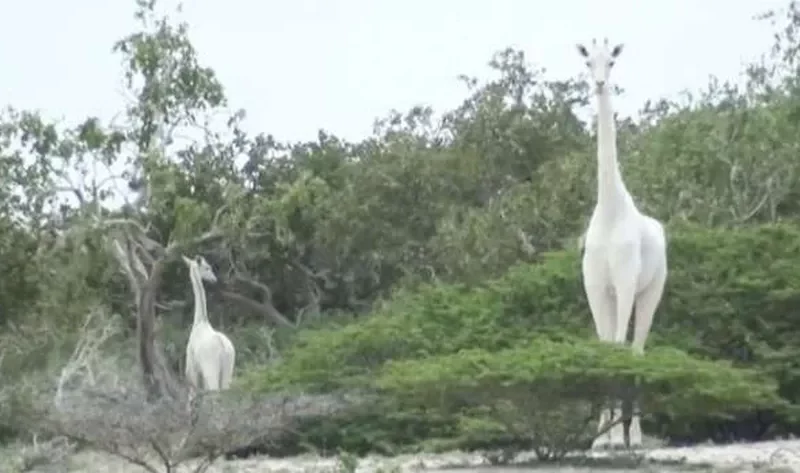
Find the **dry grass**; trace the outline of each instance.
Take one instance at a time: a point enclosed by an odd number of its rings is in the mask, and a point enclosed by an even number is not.
[[[88,446],[92,451],[104,453],[99,469],[106,472],[112,464],[120,471],[159,473],[214,471],[211,467],[222,454],[282,435],[300,419],[333,414],[360,402],[359,396],[340,396],[282,395],[258,396],[232,391],[203,393],[190,399],[188,388],[177,395],[156,400],[148,399],[135,366],[109,354],[119,353],[119,347],[110,346],[119,332],[120,320],[94,310],[87,317],[82,336],[68,360],[56,373],[28,376],[4,388],[0,394],[0,400],[14,400],[13,419],[5,419],[42,438],[60,440],[23,447],[6,455],[5,465],[0,464],[0,471],[92,471],[88,465],[65,469],[86,455],[69,456],[74,445]]]
[[[333,414],[349,405],[347,398],[328,396],[250,396],[229,392],[207,393],[190,405],[183,401],[148,402],[139,397],[87,396],[85,391],[81,397],[39,414],[36,425],[40,430],[118,457],[151,473],[169,473],[185,470],[177,467],[191,462],[193,472],[201,473],[226,452],[249,446],[256,442],[265,442],[285,434],[298,419]]]

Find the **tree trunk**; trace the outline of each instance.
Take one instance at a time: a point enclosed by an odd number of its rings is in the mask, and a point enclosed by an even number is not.
[[[155,297],[160,278],[155,277],[146,283],[141,295],[137,325],[139,346],[139,359],[143,376],[143,381],[147,394],[148,400],[153,401],[165,398],[174,399],[181,399],[182,389],[177,377],[172,371],[167,363],[166,358],[155,339]]]

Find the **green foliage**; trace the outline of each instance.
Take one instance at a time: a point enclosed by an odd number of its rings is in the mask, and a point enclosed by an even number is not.
[[[581,305],[582,292],[578,270],[578,255],[569,251],[544,255],[542,263],[515,267],[502,277],[477,287],[458,285],[429,284],[420,286],[415,290],[400,290],[369,317],[333,330],[329,327],[298,332],[281,365],[264,370],[266,379],[262,381],[258,372],[242,382],[251,389],[270,389],[278,383],[301,384],[307,388],[330,389],[348,386],[389,360],[415,359],[437,354],[455,353],[461,350],[476,347],[492,350],[507,348],[529,339],[532,333],[564,334],[570,332],[589,336],[592,332],[587,317],[574,315],[587,312],[585,303]],[[564,296],[576,294],[574,304]]]
[[[501,277],[477,286],[426,284],[413,291],[399,291],[368,317],[351,324],[301,331],[278,365],[250,372],[240,383],[251,391],[293,388],[325,391],[378,385],[392,392],[415,389],[430,395],[428,408],[444,399],[457,399],[459,390],[482,389],[490,398],[505,399],[502,386],[533,394],[541,392],[560,400],[617,386],[621,377],[639,377],[650,427],[665,435],[683,435],[692,426],[703,435],[715,436],[715,430],[702,430],[699,424],[728,421],[734,413],[767,410],[778,413],[779,422],[792,423],[798,383],[793,344],[800,334],[790,315],[797,305],[800,229],[788,224],[761,225],[732,231],[681,224],[670,228],[670,273],[668,287],[644,358],[585,341],[595,336],[580,282],[579,255],[574,250],[544,254],[538,263],[517,265]],[[779,389],[784,401],[774,403],[773,388]]]
[[[665,415],[674,423],[690,421],[697,416],[726,416],[751,409],[780,407],[783,403],[777,393],[777,383],[766,375],[734,368],[729,363],[698,360],[674,349],[655,349],[641,358],[628,350],[594,341],[577,340],[557,342],[539,337],[525,346],[493,352],[475,349],[428,359],[387,363],[375,383],[383,390],[403,400],[404,405],[416,405],[458,416],[457,434],[448,446],[463,448],[505,448],[509,454],[522,448],[533,449],[542,460],[557,459],[572,450],[584,448],[590,444],[597,430],[596,420],[601,406],[608,405],[618,398],[624,387],[634,380],[641,408],[646,416]]]
[[[310,421],[301,429],[315,446],[391,452],[398,446],[524,447],[554,444],[570,434],[577,445],[586,439],[564,427],[571,412],[584,413],[585,399],[570,399],[540,415],[542,398],[516,396],[519,389],[553,389],[567,379],[575,386],[607,386],[622,375],[640,375],[650,411],[648,428],[668,436],[713,437],[766,412],[772,433],[800,433],[797,411],[800,400],[799,304],[800,172],[797,155],[800,120],[798,5],[767,15],[777,33],[767,61],[747,66],[742,87],[714,78],[704,90],[689,92],[685,101],[653,100],[639,116],[619,118],[620,157],[626,182],[641,208],[668,223],[670,275],[644,359],[637,359],[585,342],[594,337],[580,276],[580,257],[574,245],[594,202],[594,128],[580,119],[591,93],[583,79],[549,77],[541,65],[528,64],[522,52],[507,48],[491,57],[487,81],[464,77],[465,100],[452,111],[417,107],[379,119],[372,135],[351,143],[321,131],[315,140],[290,145],[267,133],[251,135],[242,131],[243,111],[230,112],[223,84],[194,48],[187,25],[156,14],[155,2],[138,0],[134,15],[140,26],[114,44],[131,101],[112,125],[93,117],[71,117],[72,124],[50,122],[33,112],[7,108],[0,117],[0,348],[3,379],[48,375],[63,361],[88,310],[101,306],[105,313],[133,313],[132,289],[107,250],[111,231],[101,223],[125,219],[157,246],[185,244],[186,253],[204,253],[221,279],[208,293],[210,318],[237,343],[239,386],[252,390],[332,391],[395,386],[392,394],[354,416]],[[170,363],[179,368],[193,301],[183,266],[166,260],[157,300],[161,338]],[[500,376],[508,385],[499,404],[460,405],[454,410],[431,404],[436,390],[425,382],[446,380],[456,400],[468,375],[487,368],[486,383],[466,386],[487,394]],[[223,115],[226,126],[204,129],[203,139],[187,143],[179,135]],[[719,405],[739,408],[750,402],[753,412],[722,421],[712,415]],[[551,438],[530,438],[529,426],[550,425]],[[773,384],[789,406],[768,403]],[[124,335],[132,342],[135,320],[130,316]],[[211,233],[217,238],[195,242],[198,235]],[[281,449],[301,448],[291,439]],[[724,393],[713,382],[733,386]]]
[[[381,389],[406,396],[443,399],[449,403],[460,397],[481,396],[483,401],[508,398],[504,391],[523,392],[532,397],[551,398],[559,401],[573,399],[610,401],[629,379],[636,379],[637,388],[642,392],[641,402],[646,413],[682,416],[686,419],[700,415],[728,414],[743,409],[774,407],[780,404],[776,391],[777,383],[766,374],[735,368],[728,362],[699,360],[672,348],[656,348],[639,357],[629,350],[595,341],[576,340],[560,341],[538,338],[525,346],[493,352],[478,349],[461,351],[457,354],[412,361],[388,362],[376,382]]]

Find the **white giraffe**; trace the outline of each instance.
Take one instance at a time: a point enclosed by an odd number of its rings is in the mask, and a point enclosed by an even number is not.
[[[633,351],[641,355],[653,321],[654,314],[661,299],[667,275],[666,236],[661,222],[639,211],[624,183],[617,163],[616,131],[609,84],[610,72],[622,50],[622,44],[610,48],[607,38],[602,45],[593,40],[592,50],[578,44],[578,51],[586,60],[597,99],[597,199],[584,240],[584,253],[582,261],[583,283],[598,336],[603,341],[622,344],[626,343],[629,322],[633,311],[635,325],[632,342]],[[593,448],[619,447],[625,445],[623,425],[619,423],[594,441]],[[634,415],[630,425],[630,446],[641,446],[642,440],[639,415]],[[621,409],[617,407],[602,412],[600,426],[621,416]]]
[[[235,361],[235,350],[232,342],[226,335],[212,327],[208,319],[206,297],[203,281],[216,282],[217,278],[208,262],[201,255],[192,260],[184,256],[183,259],[188,267],[194,294],[194,313],[193,322],[186,350],[186,377],[193,390],[201,389],[200,383],[202,379],[202,387],[207,390],[214,390],[227,389],[230,385],[232,380]]]

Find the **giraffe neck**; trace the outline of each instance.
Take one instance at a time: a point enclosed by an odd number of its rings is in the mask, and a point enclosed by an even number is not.
[[[597,124],[598,128],[597,139],[598,146],[597,150],[598,166],[597,207],[601,209],[614,210],[624,201],[628,193],[621,176],[619,169],[617,158],[616,131],[613,108],[611,102],[610,93],[606,87],[597,93],[598,105],[598,113]]]
[[[199,273],[196,268],[190,268],[190,278],[192,285],[194,296],[194,309],[193,328],[199,324],[208,322],[206,299],[205,291],[200,274]]]

